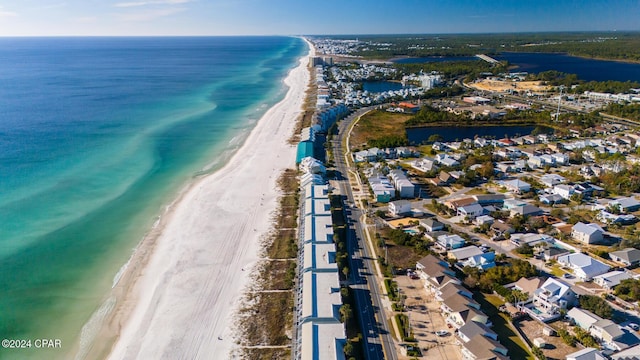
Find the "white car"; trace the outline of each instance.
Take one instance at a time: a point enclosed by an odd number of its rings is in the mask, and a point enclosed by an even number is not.
[[[638,324],[634,323],[630,323],[629,322],[628,327],[636,331],[640,330],[640,326]]]
[[[438,336],[445,336],[449,334],[450,333],[446,330],[439,330],[434,333]]]

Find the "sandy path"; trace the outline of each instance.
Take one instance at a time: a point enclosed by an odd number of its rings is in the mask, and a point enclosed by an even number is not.
[[[249,279],[250,267],[258,260],[260,239],[269,231],[272,217],[277,205],[276,179],[282,170],[295,166],[295,147],[286,143],[304,101],[304,95],[309,79],[307,68],[309,57],[304,57],[296,68],[291,71],[285,81],[290,88],[285,98],[269,110],[258,123],[243,145],[225,167],[199,182],[176,204],[160,234],[147,264],[141,272],[127,296],[127,302],[133,304],[110,355],[110,359],[225,359],[234,345],[231,332],[233,312]]]

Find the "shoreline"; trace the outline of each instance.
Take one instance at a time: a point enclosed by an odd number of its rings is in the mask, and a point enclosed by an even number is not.
[[[272,214],[276,209],[279,194],[275,183],[280,172],[294,165],[296,147],[287,143],[297,117],[301,113],[305,90],[309,82],[308,62],[313,51],[308,42],[303,39],[309,47],[308,52],[300,57],[296,66],[289,72],[283,82],[289,87],[284,98],[268,110],[257,123],[241,146],[222,168],[186,186],[165,210],[157,226],[153,227],[136,248],[125,270],[106,301],[116,298],[116,306],[86,350],[80,346],[78,357],[123,359],[136,358],[186,357],[193,358],[209,354],[228,354],[234,345],[232,316],[237,307],[236,303],[250,280],[253,266],[259,259],[262,238],[270,230]],[[254,151],[260,147],[269,151]]]

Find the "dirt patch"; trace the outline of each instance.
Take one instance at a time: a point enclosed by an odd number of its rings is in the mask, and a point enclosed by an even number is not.
[[[578,348],[567,346],[559,336],[547,336],[543,334],[544,325],[537,321],[530,319],[515,322],[514,325],[520,328],[527,338],[529,343],[532,344],[535,338],[543,338],[547,343],[546,347],[542,349],[543,352],[547,359],[565,359],[566,355],[579,350]]]
[[[469,86],[478,90],[502,92],[506,92],[510,90],[519,91],[532,91],[539,92],[546,91],[551,89],[551,87],[547,85],[543,85],[541,81],[518,81],[520,82],[509,81],[493,80],[485,79],[478,82],[468,84]]]

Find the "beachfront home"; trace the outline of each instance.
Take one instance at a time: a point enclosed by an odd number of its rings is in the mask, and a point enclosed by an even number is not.
[[[313,320],[301,324],[301,330],[299,334],[299,345],[297,343],[298,359],[320,360],[329,359],[344,359],[344,347],[347,342],[344,328],[344,324],[338,321],[328,323],[322,320]]]
[[[627,266],[635,266],[640,264],[640,250],[633,248],[627,248],[618,251],[610,252],[609,255],[610,259],[619,263],[621,263]]]
[[[580,253],[573,253],[571,254],[559,256],[557,261],[561,265],[572,269],[574,275],[583,281],[590,281],[593,277],[607,273],[611,267],[587,255]]]
[[[619,285],[622,280],[631,279],[634,277],[631,274],[625,271],[619,271],[615,270],[617,271],[612,271],[604,274],[593,277],[593,282],[607,290],[611,290],[618,285]]]
[[[593,223],[586,224],[581,222],[577,222],[572,228],[571,235],[573,239],[584,244],[591,244],[602,241],[603,239],[604,230],[598,225]]]
[[[301,160],[300,165],[300,171],[307,173],[317,174],[324,175],[326,174],[326,168],[324,164],[320,161],[312,157],[306,157]]]

